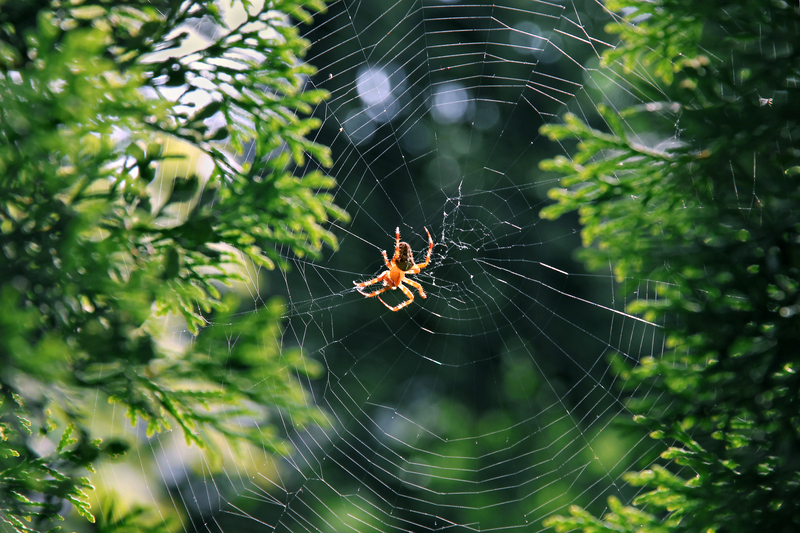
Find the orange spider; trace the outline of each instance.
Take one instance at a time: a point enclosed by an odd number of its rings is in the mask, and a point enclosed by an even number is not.
[[[403,284],[407,284],[417,290],[422,298],[427,297],[420,283],[405,277],[410,274],[418,274],[421,270],[429,265],[434,242],[428,230],[424,228],[428,236],[429,244],[426,259],[423,263],[417,265],[414,261],[411,247],[408,243],[400,241],[400,231],[398,226],[396,230],[396,239],[395,252],[390,263],[386,251],[382,251],[385,264],[388,269],[375,278],[362,283],[354,282],[360,293],[367,297],[376,297],[389,309],[396,312],[414,301],[414,294]],[[380,294],[388,290],[397,288],[401,290],[408,299],[394,307],[390,306],[380,298]],[[365,287],[383,282],[384,287],[371,293],[362,292],[361,287]]]

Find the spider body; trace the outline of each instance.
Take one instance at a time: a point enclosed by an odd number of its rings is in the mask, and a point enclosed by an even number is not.
[[[410,286],[417,290],[422,298],[427,297],[421,285],[417,282],[406,277],[410,274],[417,274],[429,264],[434,243],[428,229],[424,228],[428,236],[429,244],[425,262],[418,264],[414,262],[412,249],[408,243],[400,241],[400,231],[398,226],[396,230],[396,238],[394,254],[390,262],[385,249],[382,253],[387,270],[375,278],[361,283],[355,282],[358,292],[367,297],[377,297],[390,311],[397,311],[414,302],[414,296],[412,292],[406,285]],[[403,292],[407,299],[396,306],[390,306],[380,298],[380,294],[388,290],[399,289]],[[378,283],[382,283],[383,287],[371,293],[365,292],[361,289]]]

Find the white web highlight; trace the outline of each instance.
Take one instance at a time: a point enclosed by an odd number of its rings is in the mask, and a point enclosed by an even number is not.
[[[332,147],[335,163],[328,172],[337,179],[336,202],[352,215],[350,224],[336,228],[341,247],[317,262],[293,258],[290,273],[253,271],[248,274],[254,311],[273,295],[283,294],[288,308],[281,346],[322,362],[327,372],[319,382],[305,381],[314,403],[325,411],[330,426],[298,430],[293,419],[273,418],[295,449],[286,457],[273,457],[256,448],[217,467],[199,450],[186,451],[180,435],[166,434],[143,440],[139,453],[143,497],[173,507],[182,517],[183,531],[456,531],[543,530],[542,519],[576,504],[601,512],[609,495],[629,502],[637,492],[621,480],[622,472],[647,466],[660,451],[639,431],[622,431],[614,422],[629,417],[607,358],[616,353],[632,362],[663,352],[660,327],[626,312],[626,301],[611,273],[588,273],[572,254],[580,245],[578,224],[569,216],[552,223],[537,216],[557,178],[538,169],[538,161],[571,151],[539,136],[538,129],[571,111],[591,122],[600,122],[596,107],[650,103],[614,71],[599,68],[600,53],[612,45],[602,27],[614,17],[595,1],[502,1],[497,3],[339,0],[304,29],[311,44],[307,60],[320,69],[308,87],[327,89],[332,96],[314,112],[324,122],[315,139]],[[435,242],[430,265],[413,277],[428,294],[394,314],[374,298],[364,298],[352,285],[385,271],[381,251],[393,256],[395,226],[420,262],[425,255],[428,227]],[[640,298],[655,294],[653,282],[638,280]],[[390,306],[405,299],[397,289],[383,294]],[[229,343],[237,342],[236,324],[215,324],[230,330]],[[102,473],[124,482],[117,469]]]

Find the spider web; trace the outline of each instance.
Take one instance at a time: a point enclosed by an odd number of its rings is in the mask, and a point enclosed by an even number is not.
[[[625,313],[627,301],[611,272],[587,272],[573,254],[581,246],[577,220],[572,216],[549,222],[538,217],[558,179],[538,169],[539,161],[572,151],[539,135],[540,125],[557,122],[568,110],[599,126],[598,103],[621,107],[650,101],[617,71],[600,67],[600,54],[615,44],[602,28],[615,17],[597,1],[500,1],[496,3],[404,0],[389,2],[339,0],[302,30],[310,43],[307,60],[319,69],[307,87],[329,90],[331,97],[313,112],[323,123],[314,140],[332,147],[334,166],[326,171],[337,179],[336,202],[352,215],[349,224],[335,227],[341,246],[316,262],[284,253],[292,266],[289,273],[248,271],[254,314],[274,295],[283,295],[287,308],[280,349],[296,349],[325,365],[324,378],[304,381],[313,403],[324,410],[329,425],[300,430],[290,418],[273,419],[294,448],[285,458],[254,449],[238,460],[231,456],[218,465],[198,449],[187,449],[177,432],[141,439],[133,463],[104,468],[99,475],[107,485],[126,486],[131,500],[144,499],[180,516],[182,531],[543,531],[542,519],[576,504],[601,514],[610,495],[628,503],[637,493],[620,479],[623,472],[648,466],[660,452],[642,431],[621,424],[630,417],[608,359],[616,353],[632,362],[663,351],[660,327]],[[424,260],[429,229],[435,243],[429,266],[413,277],[428,294],[394,313],[353,286],[385,271],[381,250],[393,253],[396,227],[419,261]],[[229,343],[237,342],[237,323],[211,324],[228,332]],[[390,306],[406,299],[399,290],[381,294]],[[654,294],[653,282],[638,279],[639,295]],[[189,337],[179,328],[175,340]]]

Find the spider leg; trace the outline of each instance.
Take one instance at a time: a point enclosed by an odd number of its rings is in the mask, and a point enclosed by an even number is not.
[[[392,268],[392,264],[389,262],[386,251],[384,250],[383,249],[382,254],[387,268],[390,269]],[[393,261],[396,260],[397,253],[396,251]]]
[[[422,298],[426,298],[427,297],[425,292],[424,291],[422,286],[417,282],[407,278],[406,279],[405,277],[404,282],[415,288],[419,293]]]
[[[414,301],[414,297],[412,292],[406,287],[402,283],[398,286],[402,291],[409,299],[394,307],[390,306],[379,297],[379,300],[389,309],[394,312],[399,310],[410,304]]]
[[[380,297],[379,295],[388,290],[392,289],[392,287],[387,285],[380,289],[376,291],[370,293],[362,292],[359,288],[359,291],[363,296],[368,297],[375,297],[377,296],[380,301],[386,305]]]
[[[426,260],[422,263],[415,265],[417,272],[422,269],[428,266],[431,258],[431,254],[434,246],[434,242],[429,231],[425,226],[425,230],[428,236],[429,242],[429,246],[426,257]]]
[[[400,231],[398,226],[396,229],[396,240],[395,251],[392,259],[391,264],[387,262],[387,266],[391,269],[391,265],[395,264],[400,254]]]
[[[389,272],[385,271],[377,277],[367,281],[359,283],[354,281],[354,286],[359,287],[359,292],[362,292],[364,294],[360,289],[360,288],[372,285],[378,283],[383,282],[387,279]]]
[[[415,264],[409,269],[404,273],[409,274],[419,274],[420,270],[428,266],[429,264],[434,243],[430,234],[426,227],[425,229],[429,239],[429,247],[427,253],[425,262],[419,264]]]

